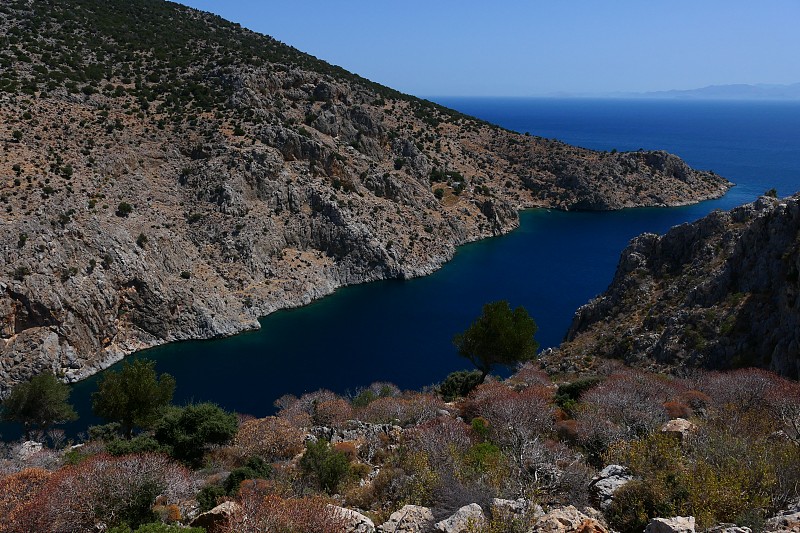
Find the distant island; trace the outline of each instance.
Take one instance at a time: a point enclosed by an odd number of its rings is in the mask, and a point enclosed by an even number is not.
[[[696,99],[743,100],[800,100],[800,83],[786,85],[772,84],[740,84],[712,85],[696,89],[659,91],[638,93],[625,93],[624,96],[635,98]]]
[[[800,82],[792,84],[735,84],[713,85],[692,89],[679,89],[644,92],[626,92],[622,91],[606,93],[574,93],[566,92],[550,93],[545,97],[560,98],[604,98],[627,99],[665,99],[688,100],[768,100],[775,101],[800,100]]]

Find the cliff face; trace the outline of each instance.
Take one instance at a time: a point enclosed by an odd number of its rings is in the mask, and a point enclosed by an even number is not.
[[[780,200],[767,197],[728,212],[714,212],[694,223],[677,226],[662,236],[645,234],[634,239],[622,254],[613,282],[605,293],[578,310],[564,344],[556,351],[545,356],[549,364],[573,363],[585,356],[620,358],[631,364],[668,368],[677,365],[689,365],[720,369],[742,366],[760,366],[796,379],[800,371],[800,195]]]
[[[731,184],[718,176],[690,169],[678,158],[663,152],[601,153],[513,133],[373,83],[210,15],[156,0],[71,0],[67,2],[4,0],[0,4],[0,147],[0,218],[0,392],[46,368],[73,380],[83,378],[136,350],[174,340],[220,336],[258,327],[257,317],[281,308],[305,304],[343,285],[390,277],[410,277],[430,273],[451,257],[459,243],[508,232],[518,224],[516,211],[523,208],[606,209],[650,205],[678,205],[722,195]]]

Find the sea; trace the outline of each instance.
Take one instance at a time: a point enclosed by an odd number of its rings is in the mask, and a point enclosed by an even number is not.
[[[695,220],[716,209],[728,209],[751,201],[773,187],[783,196],[800,191],[800,102],[483,98],[436,97],[430,100],[504,127],[596,150],[664,149],[680,156],[695,168],[714,171],[737,184],[723,198],[679,208],[642,208],[603,213],[531,210],[521,213],[521,226],[510,234],[461,246],[452,260],[431,276],[409,280],[388,280],[343,288],[303,308],[279,311],[261,319],[261,329],[228,338],[176,343],[140,352],[131,357],[154,359],[157,371],[170,373],[177,380],[175,403],[209,401],[240,413],[263,417],[274,412],[273,401],[286,394],[298,395],[323,388],[350,395],[378,380],[391,382],[404,389],[417,389],[438,383],[452,371],[469,368],[469,362],[458,355],[452,344],[453,335],[465,329],[480,313],[484,303],[501,299],[526,308],[538,325],[536,337],[542,348],[559,345],[577,308],[608,288],[621,252],[631,238],[644,232],[663,233],[673,226]],[[71,399],[81,419],[64,427],[70,439],[78,436],[90,425],[102,422],[91,414],[91,397],[103,373],[73,385]],[[19,437],[19,429],[6,423],[0,430],[6,440]]]

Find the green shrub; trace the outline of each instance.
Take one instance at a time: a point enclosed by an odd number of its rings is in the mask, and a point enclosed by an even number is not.
[[[210,485],[205,487],[204,487],[197,493],[196,498],[199,505],[200,512],[205,512],[212,509],[218,505],[219,498],[226,496],[227,494],[226,490],[222,487],[218,485]]]
[[[119,203],[117,210],[115,214],[120,217],[127,217],[132,212],[133,208],[129,203],[123,201]]]
[[[327,441],[323,440],[307,443],[305,452],[300,461],[300,467],[305,475],[313,477],[321,489],[330,494],[334,494],[342,481],[347,478],[350,473],[350,465],[345,454],[332,448]]]
[[[673,494],[664,485],[647,480],[635,480],[627,483],[615,491],[613,500],[606,513],[609,524],[613,529],[624,533],[641,533],[645,528],[652,518],[677,516],[682,514],[682,506],[676,505]]]
[[[189,404],[184,407],[168,407],[154,425],[154,431],[155,439],[170,450],[170,454],[175,458],[192,467],[198,467],[202,465],[203,453],[208,445],[225,443],[235,435],[238,424],[236,416],[211,403]]]
[[[144,453],[148,452],[161,453],[167,453],[169,448],[161,444],[151,436],[143,435],[139,435],[129,440],[123,439],[117,439],[107,442],[106,447],[106,451],[112,455],[119,456],[137,453]]]
[[[577,404],[582,393],[603,381],[600,377],[594,376],[577,380],[571,383],[559,384],[555,399],[555,403],[564,410],[570,412]]]
[[[469,371],[465,370],[461,370],[449,374],[438,387],[438,391],[444,400],[448,402],[460,397],[466,397],[482,380],[481,372],[478,370]]]
[[[238,492],[241,482],[247,479],[268,479],[272,474],[272,466],[260,457],[250,457],[245,466],[234,469],[229,475],[225,482],[224,487],[225,492],[231,496],[235,496]]]
[[[122,436],[121,425],[118,421],[105,424],[89,426],[88,431],[90,440],[95,440],[109,441],[117,439]]]

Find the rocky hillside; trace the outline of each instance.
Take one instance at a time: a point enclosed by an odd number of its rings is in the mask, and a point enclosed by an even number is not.
[[[390,277],[412,277],[431,272],[451,257],[457,244],[510,231],[517,225],[516,210],[538,206],[565,209],[612,209],[649,205],[677,205],[720,196],[731,184],[712,173],[694,171],[676,157],[663,152],[605,153],[575,148],[559,142],[516,134],[381,86],[209,14],[158,0],[1,1],[0,9],[0,206],[3,228],[0,249],[0,390],[49,367],[70,381],[85,377],[135,350],[170,341],[226,335],[258,327],[257,317],[285,307],[302,305],[343,285]]]
[[[622,254],[613,282],[605,293],[578,310],[565,342],[558,352],[546,355],[547,364],[569,368],[580,365],[581,357],[594,355],[622,359],[631,364],[675,366],[685,364],[714,368],[760,366],[796,379],[800,373],[800,305],[798,298],[800,265],[800,194],[784,199],[766,197],[728,212],[714,212],[697,222],[676,227],[663,236],[644,234],[634,239]]]

